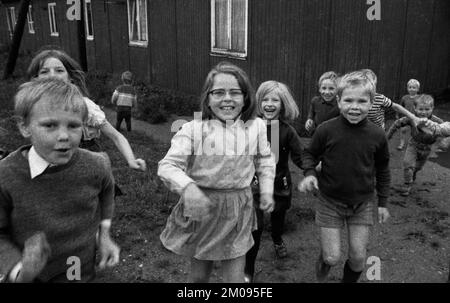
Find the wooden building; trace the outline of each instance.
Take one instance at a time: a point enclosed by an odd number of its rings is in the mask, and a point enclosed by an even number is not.
[[[82,4],[82,21],[70,21],[65,14],[77,1],[32,0],[30,21],[26,26],[21,47],[21,51],[33,51],[46,44],[58,44],[79,60],[87,57],[87,69],[118,73],[128,69],[147,82],[168,88],[198,95],[208,70],[218,62],[225,59],[243,67],[249,74],[256,88],[263,81],[271,79],[284,82],[290,86],[300,107],[304,122],[310,98],[317,92],[317,80],[324,71],[332,70],[342,73],[356,69],[369,68],[378,74],[378,91],[396,100],[406,92],[407,79],[414,78],[420,81],[422,91],[431,92],[448,87],[450,80],[450,1],[444,0],[186,0],[79,0]],[[0,43],[8,43],[11,31],[11,6],[17,13],[19,1],[3,0],[1,6]],[[79,25],[84,27],[85,38],[79,35]],[[29,29],[31,21],[34,32]]]

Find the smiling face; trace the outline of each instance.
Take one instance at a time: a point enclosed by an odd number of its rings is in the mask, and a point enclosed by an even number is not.
[[[278,93],[275,91],[273,91],[268,93],[262,98],[261,103],[261,111],[263,115],[263,118],[267,120],[275,120],[279,118],[280,112],[282,108],[282,102],[280,98]]]
[[[372,105],[369,92],[365,88],[361,86],[351,86],[344,89],[341,96],[338,100],[338,106],[342,115],[352,124],[356,124],[360,122],[366,118],[370,109]]]
[[[331,101],[335,96],[337,92],[337,88],[335,82],[329,79],[324,79],[321,84],[319,88],[319,92],[323,99],[328,102],[329,101]]]
[[[58,59],[53,57],[50,57],[45,60],[42,66],[39,70],[38,73],[38,78],[43,79],[41,78],[55,77],[62,80],[67,81],[69,81],[69,75],[65,67],[62,62]]]
[[[214,82],[209,94],[208,100],[208,104],[215,117],[224,122],[228,120],[235,120],[241,113],[244,106],[244,96],[236,78],[232,75],[228,74],[220,73],[214,76]]]
[[[417,117],[422,118],[429,118],[433,115],[432,114],[434,107],[430,102],[419,102],[415,107],[415,113]]]
[[[22,134],[25,138],[30,138],[33,145],[39,155],[48,162],[54,165],[62,165],[69,162],[80,142],[82,134],[82,114],[78,112],[69,111],[50,105],[50,101],[43,97],[32,108],[28,124],[20,124],[19,127]]]
[[[407,90],[410,96],[416,96],[419,90],[419,86],[415,84],[408,84],[407,86]]]

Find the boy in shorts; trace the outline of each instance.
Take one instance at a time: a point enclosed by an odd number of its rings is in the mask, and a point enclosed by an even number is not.
[[[361,71],[347,74],[343,76],[338,85],[338,106],[340,110],[340,116],[323,123],[317,130],[312,139],[310,146],[305,149],[304,164],[304,171],[305,177],[298,186],[301,192],[318,190],[318,200],[316,211],[316,223],[320,228],[321,253],[316,264],[316,275],[319,282],[325,281],[331,267],[337,265],[341,257],[341,230],[346,224],[348,231],[349,255],[344,267],[342,282],[357,282],[364,268],[370,227],[373,223],[374,195],[376,190],[378,198],[378,213],[379,223],[385,222],[389,216],[386,206],[390,186],[389,153],[388,144],[383,130],[367,120],[367,116],[374,100],[375,90],[374,84]],[[318,175],[315,168],[320,159],[322,163],[322,170]]]

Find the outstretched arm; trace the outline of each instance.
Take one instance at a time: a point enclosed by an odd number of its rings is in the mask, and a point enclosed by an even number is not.
[[[101,126],[101,132],[114,142],[115,145],[120,152],[128,163],[129,167],[137,170],[146,171],[146,164],[144,160],[139,158],[137,160],[135,157],[131,147],[127,139],[119,132],[107,121]]]
[[[413,126],[417,126],[418,123],[419,125],[419,118],[409,111],[399,104],[395,103],[392,103],[392,106],[394,110],[398,113],[402,114],[410,119],[413,125]]]
[[[407,117],[403,117],[395,121],[393,125],[391,126],[386,135],[386,136],[388,140],[391,139],[395,132],[400,128],[409,124],[409,121]]]

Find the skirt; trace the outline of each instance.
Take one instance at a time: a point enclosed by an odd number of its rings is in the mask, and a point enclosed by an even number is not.
[[[171,251],[177,254],[195,258],[199,260],[206,260],[213,261],[233,259],[239,257],[244,256],[254,243],[252,236],[252,232],[257,229],[257,224],[255,211],[253,205],[253,199],[250,187],[242,189],[222,190],[200,188],[203,192],[212,202],[211,215],[202,221],[194,221],[183,215],[184,205],[183,197],[181,198],[173,209],[169,217],[165,228],[160,236],[163,245]]]

